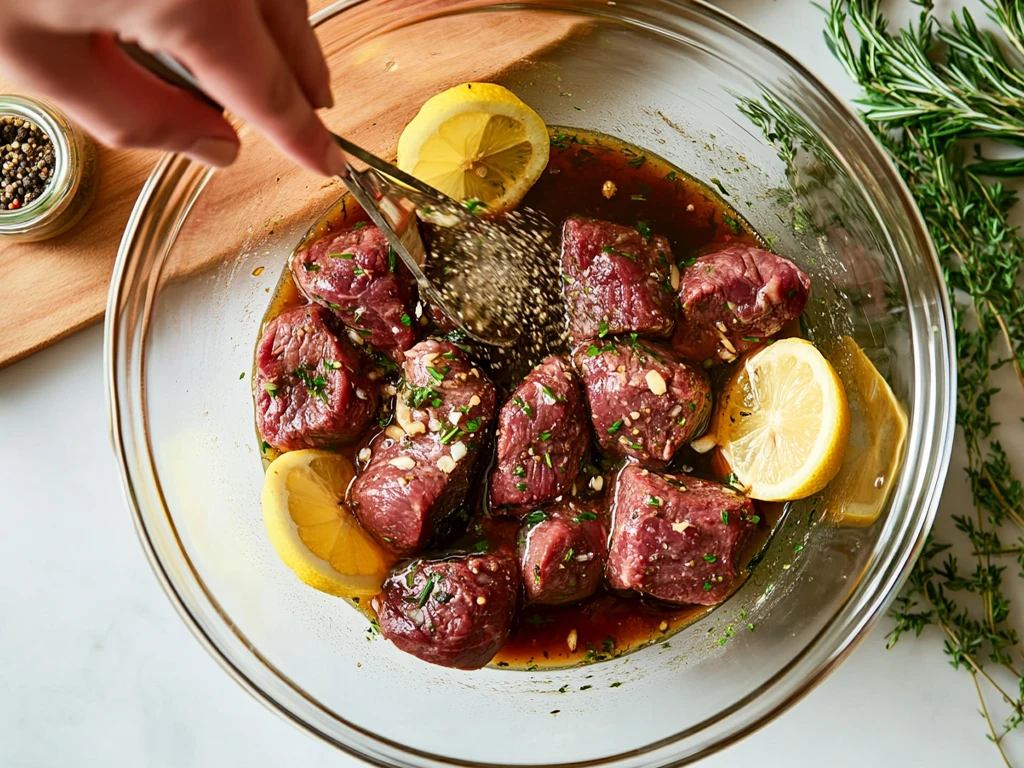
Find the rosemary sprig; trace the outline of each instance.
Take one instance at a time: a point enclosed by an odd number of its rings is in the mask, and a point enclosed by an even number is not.
[[[905,633],[920,634],[926,626],[938,627],[945,635],[945,650],[955,668],[967,670],[972,677],[990,736],[1007,766],[1011,764],[1002,739],[1024,721],[1024,645],[1011,621],[1013,606],[1003,592],[1004,558],[1013,554],[1024,570],[1024,492],[1000,443],[989,406],[997,390],[990,380],[994,369],[1011,364],[1024,390],[1024,291],[1021,286],[1024,241],[1007,220],[1018,196],[1000,184],[986,182],[981,176],[1024,177],[1024,159],[987,160],[976,145],[973,164],[966,159],[963,143],[983,139],[1024,147],[1024,6],[1017,0],[981,0],[1006,41],[979,29],[966,9],[943,26],[934,15],[930,0],[916,0],[922,9],[917,23],[891,34],[878,0],[831,0],[825,38],[848,72],[864,89],[864,117],[891,154],[923,213],[941,260],[954,305],[959,382],[957,419],[966,449],[966,467],[975,509],[951,519],[972,550],[973,567],[963,568],[948,544],[930,540],[892,612],[897,624],[889,636],[890,647]],[[1000,724],[986,701],[986,692],[997,697],[1006,716]]]

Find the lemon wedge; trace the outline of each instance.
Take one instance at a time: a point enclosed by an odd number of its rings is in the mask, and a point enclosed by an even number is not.
[[[506,88],[490,83],[466,83],[444,91],[428,100],[404,130],[399,140],[397,157],[398,167],[460,202],[478,200],[489,211],[497,212],[513,208],[542,174],[549,160],[550,142],[546,126],[537,113]]]
[[[809,341],[789,337],[769,345],[745,359],[727,385],[717,407],[713,430],[722,457],[736,477],[736,481],[751,498],[768,501],[783,501],[804,498],[823,489],[839,470],[847,443],[850,421],[849,409],[843,386],[833,367]]]
[[[887,500],[902,460],[908,428],[907,415],[888,384],[855,341],[848,336],[843,338],[840,355],[836,357],[836,368],[848,396],[852,419],[849,442],[839,470],[826,492],[824,507],[831,519],[840,524],[859,526],[870,525],[878,518]]]
[[[378,593],[393,561],[360,525],[342,501],[354,472],[351,462],[340,455],[320,450],[300,450],[281,454],[267,469],[261,497],[265,526],[270,540],[282,561],[306,584],[326,593],[341,597],[367,597]]]

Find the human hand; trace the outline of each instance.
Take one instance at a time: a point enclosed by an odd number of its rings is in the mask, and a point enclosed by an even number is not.
[[[168,53],[186,66],[213,99],[266,135],[297,163],[328,176],[343,172],[344,157],[313,110],[333,105],[327,65],[307,18],[307,0],[0,0],[0,68],[21,86],[52,99],[101,142],[110,146],[150,148],[179,152],[214,166],[228,166],[238,154],[238,138],[228,122],[213,108],[144,70],[119,48],[116,37],[135,42],[147,50]]]

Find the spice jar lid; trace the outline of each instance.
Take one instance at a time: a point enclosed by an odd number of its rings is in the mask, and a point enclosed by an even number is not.
[[[0,122],[5,118],[19,118],[38,127],[53,146],[53,159],[46,183],[34,192],[33,198],[14,210],[0,210],[0,236],[18,240],[39,240],[59,234],[75,224],[84,215],[92,201],[96,186],[96,161],[94,144],[58,110],[50,104],[24,96],[0,95]]]

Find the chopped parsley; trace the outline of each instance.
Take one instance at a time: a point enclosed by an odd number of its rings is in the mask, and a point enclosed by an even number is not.
[[[534,583],[539,584],[541,580],[541,570],[539,564],[534,564]]]
[[[621,441],[631,449],[635,451],[639,451],[643,449],[642,443],[637,443],[632,441],[627,438],[622,438]]]
[[[602,249],[602,253],[610,254],[629,259],[634,262],[638,260],[635,255],[616,249],[610,246],[604,246]]]
[[[757,515],[755,515],[750,518],[750,522],[756,524],[760,523],[760,517]]]
[[[535,510],[527,515],[525,519],[527,524],[532,528],[533,527],[547,519],[546,513],[542,510]]]
[[[329,253],[327,257],[335,259],[354,260],[354,254],[350,252],[346,252],[344,253]]]
[[[704,591],[709,591],[713,589],[713,585],[709,582],[705,582],[703,587]]]
[[[585,685],[581,686],[579,690],[584,691],[592,688],[593,687],[590,683]]]
[[[552,436],[552,432],[543,432],[538,436],[540,441],[545,441],[550,440]]]
[[[325,369],[333,370],[337,370],[342,367],[340,362],[325,359],[323,362]]]
[[[272,448],[271,447],[269,443],[265,441],[262,441],[261,446],[261,453],[265,453]]]
[[[527,490],[527,484],[520,482],[521,483],[517,483],[516,488],[518,491],[523,492]]]
[[[564,397],[556,396],[554,392],[546,385],[541,385],[541,389],[546,398],[548,398],[552,403],[559,402],[564,402],[565,398]]]
[[[444,377],[444,374],[437,370],[433,366],[429,365],[426,368],[428,373],[434,381],[439,382],[443,381]]]
[[[472,214],[477,214],[482,209],[487,208],[487,205],[481,201],[475,198],[470,198],[463,202],[464,207]]]
[[[417,608],[422,608],[426,603],[434,589],[437,580],[437,575],[432,573],[428,578],[425,585],[416,602]]]
[[[620,431],[623,425],[623,420],[618,420],[609,427],[607,431],[610,435],[614,435]]]
[[[320,271],[321,267],[318,263],[308,261],[304,261],[303,266],[304,270],[308,272],[316,272]]]
[[[609,686],[611,688],[615,688],[619,687],[623,684],[622,683],[618,681],[614,681],[616,682],[612,682]]]
[[[356,231],[362,229],[368,224],[364,221],[360,221],[353,225],[351,229],[353,230],[351,231]]]
[[[627,160],[627,165],[628,165],[638,170],[647,160],[646,156],[641,155]]]
[[[240,380],[244,379],[245,375],[245,371],[241,372],[238,378]]]
[[[474,545],[474,551],[481,553],[486,553],[489,549],[489,542],[486,540],[481,540]]]
[[[431,387],[415,387],[408,389],[404,400],[408,406],[412,408],[419,408],[425,402],[434,398],[438,398],[438,394]],[[439,398],[437,403],[439,406]]]
[[[602,320],[599,326],[598,334],[599,338],[603,338],[607,335],[608,331],[608,325],[606,321]]]
[[[702,556],[704,560],[709,563],[713,563],[717,561],[716,555],[708,553],[706,553]]]
[[[664,504],[661,498],[654,496],[650,496],[647,502],[647,505],[653,507],[660,507]]]
[[[638,232],[645,241],[645,242],[649,242],[651,235],[651,231],[648,225],[642,221],[637,221],[635,227]],[[663,257],[664,257],[663,251],[658,253]]]
[[[745,336],[740,339],[745,342],[756,343],[761,342],[761,338],[757,337],[748,336]]]
[[[594,357],[599,355],[601,351],[596,345],[590,345],[585,353],[589,357]]]
[[[729,519],[727,510],[722,509],[724,510],[721,510],[721,519],[723,523],[723,524],[728,525]]]
[[[525,402],[522,398],[518,396],[514,396],[511,401],[522,410],[528,417],[532,418],[533,414],[532,409],[529,404]]]
[[[301,381],[310,395],[319,399],[326,404],[328,401],[326,390],[326,380],[324,376],[319,374],[314,377],[306,370],[307,366],[301,366],[292,372],[294,376]]]
[[[723,214],[723,222],[732,229],[734,233],[739,234],[743,233],[743,228],[739,221],[727,214]]]
[[[526,471],[523,466],[519,465],[514,468],[513,473],[515,476],[522,477],[526,477]]]
[[[581,512],[580,514],[573,518],[573,522],[579,523],[596,520],[598,517],[596,513],[587,511],[588,512]]]
[[[552,461],[550,453],[545,453],[544,456],[545,461],[546,465],[550,468],[554,468],[553,467]]]
[[[574,555],[574,550],[571,546],[566,552],[563,558],[563,563],[567,563],[571,561]]]
[[[411,317],[407,314],[403,314],[400,319],[401,323],[407,327],[411,327],[412,323]]]
[[[482,421],[481,417],[477,417],[466,422],[465,427],[466,432],[476,432],[480,428]]]
[[[457,437],[463,434],[462,430],[457,426],[453,426],[450,430],[442,434],[440,438],[441,444],[446,445],[448,444]]]
[[[389,245],[388,253],[388,257],[389,271],[394,273],[396,269],[396,253],[393,248]]]
[[[677,176],[677,172],[675,171],[670,171],[664,178],[668,181],[672,181],[676,180]]]
[[[366,271],[359,267],[355,267],[353,270],[354,275],[357,276],[364,276],[366,273]]]

